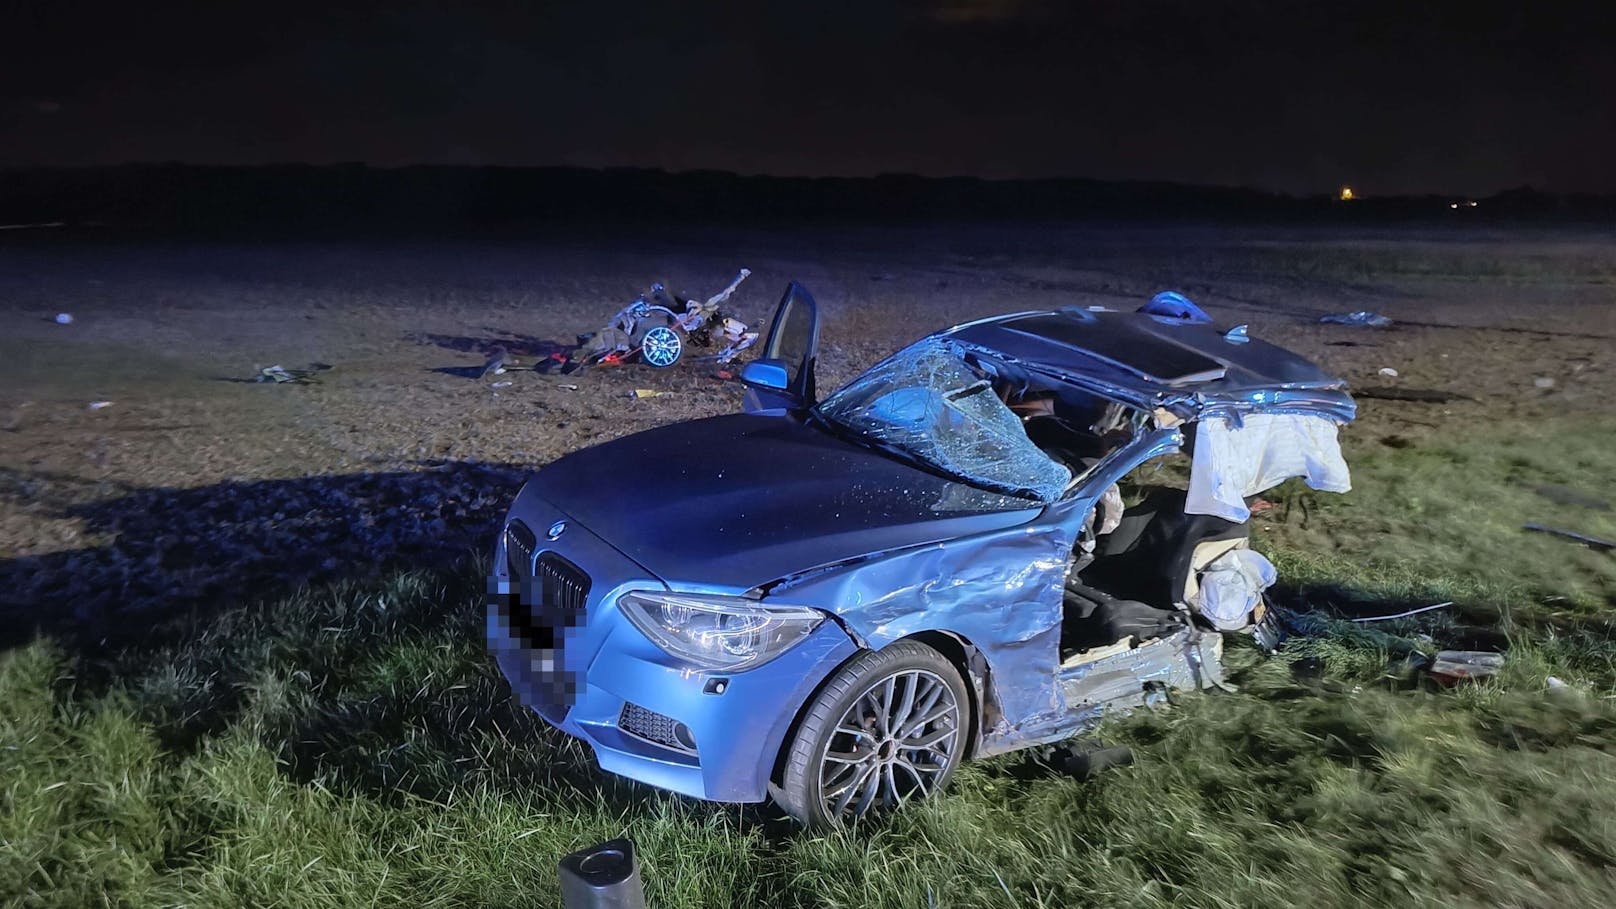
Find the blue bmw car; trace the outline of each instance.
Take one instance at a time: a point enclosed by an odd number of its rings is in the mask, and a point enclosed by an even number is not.
[[[920,339],[820,400],[813,379],[820,320],[812,296],[792,283],[780,304],[760,358],[744,368],[744,412],[661,427],[573,453],[541,469],[516,496],[497,544],[487,624],[490,649],[518,696],[549,723],[589,744],[603,769],[693,797],[732,802],[774,801],[806,825],[834,825],[937,792],[963,760],[1070,738],[1106,713],[1161,701],[1169,690],[1222,686],[1223,635],[1263,632],[1272,566],[1246,544],[1250,496],[1296,475],[1318,490],[1345,491],[1349,482],[1335,433],[1355,412],[1343,382],[1295,354],[1214,322],[1184,296],[1162,293],[1134,313],[1082,308],[1017,313],[960,325]],[[628,507],[599,492],[647,471],[659,476],[654,495]]]

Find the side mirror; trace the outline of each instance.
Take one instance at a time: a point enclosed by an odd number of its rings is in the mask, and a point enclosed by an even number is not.
[[[789,368],[784,361],[776,359],[762,359],[749,362],[742,369],[739,376],[742,382],[751,387],[767,391],[785,392],[789,390],[790,384]]]
[[[791,387],[790,369],[785,361],[777,359],[759,359],[747,363],[741,370],[739,378],[747,388],[742,408],[749,413],[795,409],[803,406],[800,397]]]

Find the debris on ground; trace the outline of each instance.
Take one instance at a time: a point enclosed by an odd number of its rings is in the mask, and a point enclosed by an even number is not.
[[[1612,507],[1610,502],[1568,487],[1554,484],[1545,484],[1532,487],[1535,493],[1557,504],[1577,506],[1598,511],[1608,511]]]
[[[1355,623],[1368,623],[1406,618],[1423,613],[1453,606],[1454,601],[1445,601],[1443,602],[1417,608],[1394,614],[1357,617],[1350,620]]]
[[[506,348],[500,345],[495,345],[488,351],[484,365],[478,377],[480,379],[493,375],[503,374],[508,366],[515,365]]]
[[[579,391],[579,386],[575,384],[559,384],[555,387],[565,390],[574,391]]]
[[[1383,315],[1368,311],[1356,311],[1352,312],[1327,314],[1319,318],[1319,322],[1326,324],[1335,324],[1359,327],[1388,328],[1394,325],[1393,320]]]
[[[1616,548],[1616,540],[1610,540],[1570,530],[1548,526],[1533,522],[1529,522],[1523,525],[1524,530],[1554,535],[1583,544],[1599,551],[1610,551]]]
[[[1112,768],[1130,766],[1135,762],[1133,750],[1125,746],[1093,748],[1074,751],[1059,751],[1054,756],[1054,765],[1068,775],[1079,780],[1087,780],[1101,772]]]
[[[621,838],[604,842],[569,854],[560,859],[558,867],[562,905],[568,909],[642,909],[646,906],[644,887],[636,858],[636,847],[631,839]]]
[[[96,400],[98,401],[93,401],[88,404],[88,409],[94,411],[100,410],[112,406],[113,402],[105,400]]]
[[[742,321],[727,313],[724,308],[738,287],[752,272],[744,267],[729,285],[703,302],[669,292],[663,284],[657,283],[622,309],[601,330],[580,338],[581,359],[585,365],[614,365],[638,357],[641,362],[656,368],[671,367],[682,358],[687,344],[708,348],[721,339],[726,345],[714,357],[721,363],[728,363],[758,340],[759,334]]]
[[[1381,367],[1378,372],[1380,376],[1391,378],[1396,378],[1400,375],[1396,369],[1389,367]]]
[[[655,389],[637,388],[628,393],[628,397],[635,399],[642,399],[655,397],[667,394],[667,392]]]
[[[513,385],[513,382],[509,380],[504,380],[492,383],[491,382],[490,388],[499,389],[509,387]]]
[[[74,323],[74,317],[69,313],[64,312],[56,314],[54,320],[57,324],[64,325],[68,325]]]
[[[259,373],[252,381],[263,382],[302,384],[313,384],[317,382],[316,374],[332,369],[331,364],[315,363],[303,369],[288,369],[278,364],[261,369]]]
[[[1445,650],[1437,653],[1427,672],[1434,678],[1446,684],[1478,679],[1496,675],[1504,666],[1504,655],[1492,652]]]
[[[1354,398],[1427,403],[1445,403],[1457,400],[1472,401],[1476,399],[1462,394],[1442,390],[1411,388],[1402,388],[1386,386],[1356,388],[1351,391]]]
[[[1535,388],[1542,390],[1549,390],[1555,388],[1556,382],[1552,377],[1541,376],[1533,378],[1533,384]]]

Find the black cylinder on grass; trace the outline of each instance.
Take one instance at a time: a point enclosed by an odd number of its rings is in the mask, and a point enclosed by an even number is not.
[[[559,865],[562,898],[564,909],[645,909],[644,893],[632,841],[626,838],[607,841],[567,855],[560,860]]]
[[[1100,772],[1116,767],[1131,765],[1134,759],[1133,751],[1125,746],[1100,748],[1074,753],[1067,756],[1064,762],[1064,770],[1070,775],[1078,779],[1088,779]]]

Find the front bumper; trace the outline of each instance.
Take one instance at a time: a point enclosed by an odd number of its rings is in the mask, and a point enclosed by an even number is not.
[[[540,553],[554,551],[589,574],[591,581],[583,621],[565,633],[564,642],[550,664],[518,639],[504,610],[491,602],[486,623],[490,649],[519,698],[552,725],[590,744],[602,769],[646,783],[698,798],[730,802],[763,801],[779,749],[798,711],[828,674],[857,651],[857,645],[834,620],[827,619],[799,644],[763,666],[739,673],[713,672],[686,666],[653,644],[615,607],[617,597],[628,590],[665,587],[635,563],[583,528],[574,526],[557,543],[539,543]],[[631,734],[619,724],[628,703],[687,726],[695,754]],[[520,518],[530,526],[545,527],[566,516],[526,505]],[[563,670],[570,681],[570,704],[554,672]],[[503,573],[506,555],[500,551],[496,564]],[[494,585],[510,581],[496,574]]]

